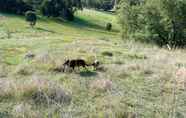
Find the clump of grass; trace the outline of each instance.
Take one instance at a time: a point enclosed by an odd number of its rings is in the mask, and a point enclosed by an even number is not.
[[[143,68],[139,65],[141,64],[133,63],[132,64],[128,64],[126,67],[126,68],[129,72],[141,70]]]
[[[50,52],[43,52],[39,54],[35,57],[35,59],[34,60],[39,63],[50,63],[51,59],[52,61],[52,56],[48,53]]]
[[[113,56],[113,53],[108,51],[106,51],[102,52],[103,57],[104,56],[108,56],[111,57]]]
[[[71,96],[61,85],[56,82],[47,80],[48,79],[41,79],[36,77],[28,80],[26,80],[19,81],[17,80],[15,81],[7,79],[1,80],[1,92],[0,97],[2,100],[7,98],[9,99],[14,98],[12,99],[23,100],[31,100],[36,104],[53,104],[60,103],[69,104],[71,100]]]
[[[6,66],[4,65],[0,65],[0,77],[6,77],[8,74],[8,70]]]
[[[52,71],[57,72],[63,72],[64,70],[64,66],[63,65],[65,61],[62,59],[57,59],[57,58],[51,62],[53,62],[53,66],[49,69]]]
[[[31,65],[27,63],[22,63],[24,64],[19,64],[16,68],[14,73],[20,75],[24,75],[25,76],[33,74],[34,71],[32,66]]]
[[[15,105],[12,110],[11,113],[12,116],[14,116],[14,118],[25,118],[23,117],[30,118],[40,118],[40,116],[38,112],[32,110],[32,106],[26,103],[22,103]]]
[[[130,54],[127,56],[131,59],[147,59],[147,56],[138,54]]]
[[[54,57],[50,54],[48,52],[44,52],[44,53],[39,54],[34,58],[33,63],[37,69],[45,70],[48,71],[53,69],[54,67],[55,69],[55,63],[56,65]]]
[[[92,83],[90,85],[91,90],[96,91],[107,91],[111,90],[113,86],[113,82],[107,79],[100,79],[92,81]]]
[[[14,90],[13,86],[12,86],[14,82],[13,81],[13,80],[4,79],[0,79],[0,91],[1,89],[0,96],[0,101],[11,99],[15,96]]]
[[[183,89],[183,91],[186,87],[186,68],[185,68],[181,67],[183,68],[178,69],[176,73],[176,82],[179,89]]]

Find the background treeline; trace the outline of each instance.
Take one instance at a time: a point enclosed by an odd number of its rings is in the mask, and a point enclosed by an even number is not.
[[[107,11],[113,9],[114,6],[116,2],[116,0],[82,0],[82,3],[84,7],[91,8],[99,9]]]
[[[69,20],[73,20],[74,18],[74,12],[79,9],[82,9],[83,7],[100,9],[107,10],[111,10],[113,7],[115,2],[114,1],[116,0],[0,0],[0,11],[6,12],[10,13],[23,14],[27,11],[30,10],[34,11],[38,11],[44,15],[50,17],[50,16],[55,17],[62,17],[65,19]]]
[[[143,41],[153,42],[161,46],[168,45],[172,47],[186,47],[186,0],[0,0],[0,11],[19,14],[24,14],[26,11],[31,10],[36,11],[41,13],[45,16],[51,17],[61,17],[68,20],[74,20],[74,14],[78,9],[80,10],[84,8],[84,7],[88,8],[92,8],[104,10],[108,11],[116,7],[118,11],[118,16],[121,26],[122,36],[126,39],[137,39]]]
[[[82,9],[82,7],[81,0],[0,0],[0,11],[4,12],[20,14],[24,14],[26,11],[30,10],[34,11],[38,11],[44,15],[50,17],[48,16],[58,17],[62,17],[68,20],[73,20],[73,16],[74,12],[78,9]]]
[[[185,47],[186,45],[186,0],[121,0],[119,7],[119,14],[118,14],[122,28],[122,33],[124,38],[129,38],[146,41],[154,42],[161,46],[168,45],[171,47]]]
[[[33,10],[31,5],[27,4],[25,1],[21,0],[0,0],[0,11],[3,12],[13,13],[18,14],[22,14],[29,10]]]

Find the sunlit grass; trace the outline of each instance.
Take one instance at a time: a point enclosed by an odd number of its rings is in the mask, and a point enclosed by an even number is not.
[[[107,117],[116,118],[128,118],[137,116],[141,118],[164,118],[171,117],[172,113],[178,116],[185,117],[186,114],[184,101],[186,97],[184,88],[186,80],[175,75],[178,71],[179,65],[184,68],[186,55],[184,50],[169,51],[152,45],[143,44],[128,40],[124,41],[119,39],[119,28],[115,14],[84,9],[86,10],[77,12],[75,22],[60,21],[58,18],[52,18],[40,17],[35,28],[30,28],[23,16],[19,16],[4,14],[6,20],[0,20],[0,49],[0,117],[7,117],[9,118],[22,115],[35,118],[48,117],[56,118],[65,117],[69,118],[74,117],[85,118],[103,118]],[[76,59],[81,57],[90,63],[96,59],[100,61],[101,67],[96,70],[89,66],[88,70],[83,68],[77,69],[73,72],[60,73],[54,71],[55,68],[62,65],[66,59]],[[69,104],[61,103],[54,101],[62,96],[63,90],[58,86],[61,86],[70,93],[71,100]],[[107,22],[113,23],[113,30],[110,32],[106,31],[104,27]],[[37,56],[32,59],[24,59],[25,55],[30,51]],[[38,104],[33,101],[40,100],[40,102],[46,104]],[[48,103],[48,97],[55,102]],[[185,75],[185,68],[180,71]],[[40,99],[44,96],[44,102]],[[52,86],[47,85],[53,82]],[[60,93],[59,97],[56,93]],[[35,99],[32,95],[36,95]],[[20,112],[15,111],[20,109]]]

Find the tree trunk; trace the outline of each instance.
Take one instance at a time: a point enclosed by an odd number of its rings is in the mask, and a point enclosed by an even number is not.
[[[117,8],[117,0],[114,0],[114,10],[113,8],[114,12]]]

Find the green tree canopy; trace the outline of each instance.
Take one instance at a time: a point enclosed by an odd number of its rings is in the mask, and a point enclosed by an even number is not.
[[[114,7],[115,1],[116,0],[82,0],[82,4],[86,7],[91,8],[101,9],[106,10],[104,11],[110,10]]]
[[[142,39],[148,39],[148,41],[152,41],[160,45],[161,46],[168,44],[173,47],[176,46],[176,47],[181,46],[181,47],[186,46],[186,15],[186,0],[133,0],[133,2],[131,5],[131,0],[123,0],[120,4],[120,9],[118,14],[122,28],[123,36],[132,36],[133,38]]]
[[[31,6],[24,1],[22,0],[0,0],[0,10],[1,12],[5,12],[19,14],[24,14],[26,11],[34,9],[31,7],[33,6]]]
[[[82,9],[81,0],[44,0],[41,7],[41,12],[42,10],[43,15],[47,16],[51,16],[56,17],[60,16],[64,18],[69,20],[73,20],[74,18],[74,12],[78,9]]]

